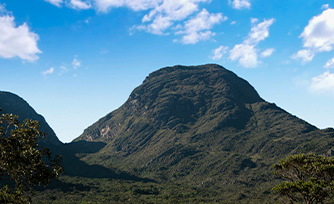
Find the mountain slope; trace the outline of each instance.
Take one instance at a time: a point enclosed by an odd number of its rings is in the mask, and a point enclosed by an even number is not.
[[[278,181],[271,175],[270,165],[289,154],[312,151],[319,154],[327,153],[334,145],[334,129],[321,130],[290,114],[273,104],[264,101],[250,84],[233,73],[218,65],[209,64],[207,65],[186,67],[182,66],[166,67],[150,74],[141,85],[134,90],[127,101],[118,109],[102,118],[84,131],[82,135],[75,140],[96,141],[103,142],[107,145],[96,153],[81,155],[81,159],[90,164],[96,164],[119,169],[141,177],[146,177],[160,181],[170,181],[217,189],[221,188],[225,195],[238,200],[238,195],[234,195],[235,190],[242,191],[245,198],[252,196],[251,189],[256,189],[260,195],[265,196],[270,190],[270,185]]]
[[[47,133],[48,135],[46,139],[45,140],[41,140],[42,143],[48,145],[53,145],[58,146],[62,144],[57,137],[52,129],[47,123],[43,116],[37,113],[36,112],[25,100],[14,94],[9,92],[0,91],[0,108],[2,109],[1,113],[11,113],[19,116],[18,120],[23,121],[24,119],[28,119],[37,120],[40,122],[41,126],[41,130]]]

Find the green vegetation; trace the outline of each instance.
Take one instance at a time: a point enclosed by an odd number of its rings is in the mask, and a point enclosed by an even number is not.
[[[303,201],[308,204],[317,203],[323,203],[326,199],[327,201],[334,196],[334,158],[325,156],[317,156],[311,153],[309,154],[301,154],[289,156],[285,159],[280,160],[279,163],[273,165],[272,167],[275,171],[274,172],[275,175],[283,178],[289,180],[275,186],[273,190],[277,193],[288,197],[291,203],[298,203]]]
[[[192,186],[184,184],[176,184],[172,182],[157,183],[155,182],[138,182],[129,180],[113,179],[99,178],[101,179],[91,178],[77,177],[61,176],[58,180],[51,183],[47,189],[42,189],[36,193],[32,200],[35,203],[69,204],[76,203],[103,203],[145,203],[149,204],[158,203],[156,204],[165,203],[175,204],[182,203],[236,203],[247,203],[251,202],[258,203],[272,203],[273,198],[276,195],[268,195],[268,191],[263,197],[258,189],[253,189],[251,192],[254,197],[250,199],[246,197],[244,189],[234,188],[230,188],[225,192],[215,188],[209,188],[197,186]]]
[[[141,85],[133,91],[126,102],[118,109],[108,114],[86,129],[82,135],[69,144],[59,145],[55,141],[48,143],[53,152],[64,155],[62,163],[66,170],[66,176],[60,177],[60,181],[54,181],[49,185],[47,190],[38,188],[38,193],[33,199],[35,203],[189,203],[273,203],[280,202],[280,196],[272,192],[273,187],[283,181],[273,175],[271,166],[288,155],[313,152],[318,155],[333,155],[334,145],[334,130],[330,128],[321,130],[290,114],[273,104],[264,101],[249,83],[221,66],[210,65],[184,67],[180,66],[164,68],[150,74]]]
[[[323,131],[290,114],[273,104],[264,101],[250,84],[233,73],[216,64],[192,67],[177,66],[164,68],[150,74],[143,83],[132,92],[129,98],[123,106],[102,118],[84,131],[75,141],[86,141],[92,144],[102,141],[105,145],[93,153],[74,153],[76,157],[87,164],[101,166],[141,178],[146,178],[162,184],[166,182],[210,189],[214,189],[226,198],[235,202],[242,200],[260,199],[274,201],[275,197],[271,190],[273,186],[280,181],[272,175],[271,166],[280,159],[290,154],[307,153],[311,151],[320,154],[326,154],[334,145],[334,131],[330,129]],[[241,192],[240,197],[235,192]],[[231,193],[231,188],[236,191]]]
[[[0,180],[10,181],[5,186],[4,183],[0,183],[0,203],[28,203],[31,199],[32,187],[36,185],[46,184],[50,183],[51,179],[58,177],[60,173],[63,173],[63,169],[61,165],[61,159],[58,155],[53,159],[51,159],[51,153],[49,149],[45,148],[40,148],[36,140],[45,138],[45,134],[39,130],[40,126],[38,122],[27,119],[19,124],[17,120],[17,117],[10,114],[1,114],[0,119]]]

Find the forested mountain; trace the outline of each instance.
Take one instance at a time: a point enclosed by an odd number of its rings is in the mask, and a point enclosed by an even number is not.
[[[160,182],[172,181],[177,183],[219,189],[227,196],[237,199],[239,195],[235,194],[237,190],[241,192],[241,197],[252,197],[255,191],[259,197],[264,196],[269,193],[273,183],[277,182],[271,173],[270,166],[287,155],[303,152],[314,152],[318,154],[331,154],[330,150],[334,145],[334,133],[333,129],[320,130],[314,126],[290,114],[277,106],[262,99],[253,87],[246,81],[221,66],[213,64],[198,66],[181,66],[167,67],[151,73],[140,86],[133,91],[126,102],[118,109],[108,114],[86,129],[83,134],[73,141],[103,142],[107,145],[95,154],[80,154],[81,159],[90,164],[97,164],[122,170],[140,177],[146,177]]]
[[[199,66],[176,66],[163,68],[150,74],[139,87],[135,88],[127,100],[121,107],[102,118],[84,130],[83,134],[69,144],[62,145],[42,116],[38,115],[24,100],[13,94],[6,92],[0,92],[0,106],[4,111],[19,115],[20,119],[29,118],[40,120],[43,130],[50,134],[47,143],[58,147],[54,149],[56,154],[62,154],[66,175],[59,184],[53,186],[54,189],[62,189],[63,193],[53,200],[71,203],[74,195],[81,195],[80,199],[86,199],[87,202],[99,197],[99,202],[127,202],[132,199],[140,203],[149,200],[153,203],[202,202],[233,203],[238,202],[273,203],[277,197],[270,189],[281,180],[272,175],[271,165],[290,154],[313,152],[317,154],[332,155],[334,144],[334,130],[330,128],[321,130],[303,120],[264,100],[248,82],[221,66],[213,64]],[[99,193],[88,193],[97,188],[101,189]],[[73,186],[71,197],[65,193],[69,190]],[[110,190],[110,185],[119,190]],[[53,190],[51,194],[60,192]],[[110,198],[110,193],[116,195]],[[44,197],[39,198],[51,201]],[[102,179],[112,179],[107,181]]]

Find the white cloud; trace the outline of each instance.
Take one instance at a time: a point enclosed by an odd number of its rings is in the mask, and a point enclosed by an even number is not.
[[[254,45],[244,44],[236,44],[232,50],[230,50],[230,54],[229,58],[233,61],[239,59],[239,62],[243,67],[248,68],[256,67],[257,66],[259,62],[257,59],[257,53]]]
[[[222,58],[223,54],[225,54],[227,52],[228,48],[228,46],[219,46],[219,47],[215,49],[211,52],[213,52],[213,55],[212,59],[214,60],[218,60]]]
[[[176,0],[155,0],[151,11],[143,17],[142,22],[144,23],[148,23],[145,30],[151,33],[156,34],[164,34],[165,30],[171,27],[174,22],[183,20],[194,13],[199,10],[197,5],[201,2],[208,2],[211,0],[182,0],[184,1]]]
[[[198,3],[201,2],[208,2],[208,0],[182,0],[184,1],[176,0],[165,0],[161,1],[155,1],[156,5],[155,4],[154,9],[149,12],[149,14],[144,16],[142,20],[143,22],[147,22],[152,20],[155,16],[159,16],[160,15],[164,17],[170,18],[170,19],[175,21],[178,20],[182,20],[184,19],[195,12],[199,10],[198,7]]]
[[[250,44],[256,44],[263,40],[269,36],[269,27],[273,24],[274,20],[275,19],[268,19],[270,20],[265,20],[262,22],[258,24],[253,26],[251,29],[251,31],[248,36],[248,39],[246,39],[246,42]]]
[[[251,24],[254,24],[258,22],[258,19],[256,18],[251,18]]]
[[[150,33],[154,34],[161,35],[169,34],[167,30],[173,28],[174,22],[182,21],[194,13],[199,11],[198,4],[202,2],[203,3],[208,3],[212,0],[94,0],[98,10],[103,12],[107,12],[110,8],[125,7],[135,11],[150,10],[142,19],[142,24],[131,27],[129,31],[131,35],[135,29],[138,30],[143,30]],[[196,36],[202,36],[201,38],[204,39],[208,38],[210,32],[206,32],[202,33],[198,33]],[[194,36],[193,32],[189,37]]]
[[[26,23],[24,23],[20,26],[16,27],[13,16],[8,13],[3,6],[0,6],[2,12],[7,14],[1,16],[0,12],[0,57],[7,58],[19,57],[24,60],[32,62],[38,59],[37,54],[41,52],[37,46],[37,42],[40,37],[35,33],[30,31]]]
[[[229,0],[228,2],[233,8],[238,9],[242,9],[244,8],[249,9],[251,5],[249,1],[250,0]]]
[[[175,31],[174,23],[183,21],[190,16],[199,11],[199,3],[209,3],[213,0],[66,0],[68,7],[79,10],[82,9],[89,9],[94,7],[98,12],[108,12],[111,8],[125,7],[135,11],[148,11],[148,13],[142,17],[142,24],[133,26],[128,30],[131,36],[137,29],[158,35],[168,35],[170,30]],[[204,29],[193,32],[190,32],[189,27],[184,26],[183,31],[177,34],[185,34],[181,40],[173,40],[176,41],[180,41],[185,44],[193,44],[199,41],[209,39],[216,34],[208,29]],[[206,19],[208,23],[218,17],[220,23],[220,18],[224,20],[228,19],[221,14],[210,14],[209,19]],[[248,1],[244,0],[237,0],[237,5],[246,5]],[[64,1],[62,0],[46,0],[48,1]],[[203,14],[202,10],[199,14]],[[189,20],[188,23],[192,23]]]
[[[76,69],[81,66],[80,60],[79,62],[76,57],[75,57],[73,61],[72,60],[72,65],[74,69]]]
[[[326,71],[326,72],[318,76],[312,78],[311,80],[310,89],[315,92],[327,92],[334,93],[334,73],[332,74],[328,71]]]
[[[165,30],[173,25],[172,19],[168,17],[165,17],[160,15],[156,17],[151,24],[147,26],[143,26],[143,25],[138,27],[139,29],[143,28],[143,30],[145,30],[153,34],[162,35],[163,35]]]
[[[83,10],[90,9],[92,7],[90,3],[87,3],[80,0],[70,0],[69,4],[69,8],[70,7],[77,10]]]
[[[109,9],[114,8],[123,7],[127,7],[135,11],[145,10],[156,7],[157,5],[163,1],[164,0],[94,0],[98,10],[102,12],[107,12]]]
[[[43,0],[50,3],[58,7],[61,7],[61,5],[63,2],[63,0]]]
[[[184,35],[180,41],[184,44],[194,44],[200,41],[210,39],[213,35],[214,37],[215,33],[210,31],[210,30],[214,25],[226,20],[227,20],[227,17],[222,15],[221,13],[214,14],[210,14],[206,9],[204,9],[194,17],[189,20],[185,22],[184,29],[180,31],[176,32],[176,34],[182,34]]]
[[[233,60],[231,61],[239,60],[239,64],[243,66],[243,67],[250,68],[255,67],[260,63],[258,60],[258,53],[255,47],[256,47],[259,42],[265,40],[269,35],[269,27],[273,24],[274,20],[274,19],[265,20],[261,23],[255,24],[256,21],[252,18],[250,23],[254,24],[250,32],[247,37],[243,42],[243,43],[235,45],[233,49],[230,50],[230,54],[229,59]],[[264,54],[271,54],[275,50],[272,48],[266,50]],[[262,52],[261,55],[262,57]]]
[[[291,56],[292,59],[301,59],[303,64],[307,63],[308,62],[312,61],[313,57],[315,56],[314,52],[310,51],[312,50],[307,49],[304,49],[300,50],[296,53]]]
[[[303,38],[304,45],[303,46],[307,48],[314,49],[320,52],[325,51],[329,51],[333,49],[334,41],[334,9],[327,9],[321,14],[312,18],[309,22],[309,24],[305,27],[303,33],[299,36]]]
[[[47,70],[42,73],[43,75],[52,74],[54,72],[54,68],[51,67],[49,70]]]
[[[299,53],[293,55],[292,58],[299,58],[294,56],[306,55],[306,57],[299,57],[303,59],[303,62],[307,62],[311,61],[314,55],[318,52],[331,51],[334,46],[334,9],[327,9],[319,15],[312,17],[308,24],[304,29],[300,36],[303,40],[303,45],[304,49],[297,52]]]
[[[321,9],[325,9],[325,10],[329,8],[329,4],[323,4],[321,7]]]
[[[204,41],[208,40],[216,34],[210,31],[204,31],[202,32],[192,32],[187,34],[182,37],[181,42],[184,44],[195,44],[199,42],[200,41]],[[178,42],[178,40],[174,40],[174,42]]]
[[[329,60],[328,60],[325,65],[324,68],[334,68],[334,58],[333,58]]]
[[[264,58],[271,56],[272,54],[275,50],[274,48],[269,48],[267,49],[262,52],[261,53],[261,57]]]
[[[236,21],[233,21],[229,24],[233,25],[237,23]]]

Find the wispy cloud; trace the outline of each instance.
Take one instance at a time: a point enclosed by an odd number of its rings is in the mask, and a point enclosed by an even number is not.
[[[81,66],[81,62],[78,60],[76,56],[75,57],[72,62],[72,65],[74,69],[76,69]]]
[[[210,0],[185,0],[181,1],[177,0],[158,0],[146,1],[145,0],[146,4],[140,4],[143,6],[130,6],[132,1],[128,1],[128,5],[135,10],[135,8],[151,9],[149,13],[145,15],[142,19],[142,25],[136,26],[140,30],[145,30],[150,33],[160,35],[166,34],[166,30],[172,27],[175,22],[179,22],[184,20],[189,16],[199,11],[198,4],[201,2],[210,2]]]
[[[329,8],[329,4],[323,4],[321,7],[321,9],[325,9],[325,10]]]
[[[260,20],[257,18],[251,18],[251,24],[254,24],[258,22]]]
[[[44,75],[52,74],[54,72],[54,68],[52,66],[51,68],[47,70],[42,73]]]
[[[20,58],[27,61],[32,62],[40,58],[36,55],[41,52],[37,46],[37,41],[39,40],[39,36],[35,33],[31,32],[26,22],[19,26],[15,26],[14,18],[0,3],[0,57],[7,58],[19,57]]]
[[[77,10],[84,10],[92,8],[91,4],[80,0],[70,0],[69,4],[68,2],[69,7],[70,7]]]
[[[227,52],[228,48],[228,46],[219,46],[219,47],[215,49],[212,51],[213,55],[212,58],[213,60],[217,60],[221,59],[223,55]]]
[[[334,68],[334,58],[333,58],[329,60],[328,60],[324,66],[324,68]]]
[[[297,60],[297,59],[301,59],[302,60],[302,64],[304,64],[308,62],[312,61],[312,60],[315,55],[315,53],[308,49],[301,49],[303,50],[299,50],[296,54],[295,52],[292,56],[291,54],[291,58]]]
[[[299,37],[303,39],[303,45],[304,49],[300,50],[296,53],[291,56],[291,58],[296,59],[301,59],[303,63],[310,62],[313,58],[317,52],[332,51],[334,44],[334,9],[330,9],[328,8],[319,15],[312,17],[308,24],[303,31]]]
[[[275,50],[274,48],[269,48],[267,49],[262,52],[261,52],[260,56],[263,58],[265,58],[271,56],[272,54]]]
[[[263,22],[256,24],[254,24],[258,21],[253,18],[252,17],[251,22],[253,25],[250,32],[245,40],[240,44],[235,45],[234,48],[230,50],[230,54],[229,59],[233,60],[231,61],[239,60],[239,64],[243,66],[243,67],[250,68],[255,67],[260,63],[258,60],[258,52],[256,48],[259,42],[265,40],[269,35],[269,27],[273,24],[274,20],[273,18],[268,20],[264,20]],[[270,55],[274,51],[272,50],[267,50],[267,55],[271,51]],[[269,48],[272,49],[274,48]]]
[[[105,12],[106,12],[112,8],[125,7],[127,7],[135,11],[147,10],[148,9],[153,8],[157,6],[161,3],[161,0],[94,0],[95,3],[98,10],[98,11]],[[170,2],[173,3],[173,1]]]
[[[252,4],[248,1],[250,0],[230,0],[228,1],[229,5],[231,5],[233,8],[238,9],[249,9],[251,5]]]
[[[182,44],[194,44],[200,41],[210,39],[213,35],[214,37],[215,33],[210,31],[210,30],[214,25],[226,20],[227,20],[227,17],[222,15],[221,13],[214,14],[210,14],[206,9],[204,9],[193,18],[185,22],[185,24],[183,28],[184,29],[175,33],[178,34],[182,34],[183,36],[181,40]]]
[[[43,0],[50,3],[58,7],[61,7],[61,5],[63,2],[63,0]]]
[[[310,86],[309,86],[311,90],[317,93],[329,93],[334,94],[334,73],[329,73],[331,72],[327,71],[322,74],[318,76],[312,78]]]
[[[138,25],[134,25],[128,29],[131,36],[134,34],[136,30],[143,31],[157,35],[169,35],[171,31],[176,34],[183,35],[181,39],[174,40],[174,42],[180,42],[184,44],[194,44],[200,41],[209,39],[216,34],[211,29],[214,24],[218,24],[228,18],[220,13],[216,14],[211,14],[205,9],[201,11],[199,9],[199,3],[209,3],[213,0],[66,0],[66,5],[71,8],[78,10],[87,9],[95,9],[99,12],[108,12],[113,8],[126,7],[136,12],[141,11],[148,11],[142,18],[142,23]],[[249,4],[248,0],[235,0],[232,4],[239,8],[240,7],[245,7]],[[52,1],[54,5],[60,5],[63,0],[47,0],[48,2]],[[176,29],[174,24],[181,25],[182,28]],[[200,23],[202,24],[195,25],[195,23]],[[190,18],[187,22],[183,22]],[[196,15],[195,18],[191,16]],[[87,23],[90,21],[84,21]]]
[[[269,36],[269,27],[274,23],[274,19],[272,18],[268,20],[264,20],[263,22],[256,24],[255,23],[259,21],[257,19],[255,22],[253,17],[251,20],[252,24],[254,24],[253,27],[252,27],[247,39],[245,41],[246,43],[251,44],[256,44],[263,40]]]

